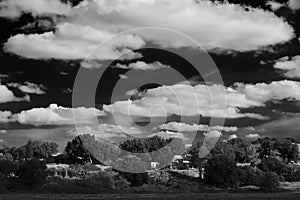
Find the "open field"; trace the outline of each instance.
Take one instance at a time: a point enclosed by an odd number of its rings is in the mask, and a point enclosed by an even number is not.
[[[300,193],[200,193],[198,194],[165,194],[167,195],[159,194],[120,194],[86,195],[58,195],[36,194],[32,195],[28,194],[24,194],[0,195],[0,200],[27,200],[31,199],[38,200],[44,200],[48,199],[55,200],[53,199],[62,200],[111,200],[115,199],[126,200],[133,200],[137,199],[142,200],[158,200],[162,199],[173,200],[182,200],[180,199],[189,200],[199,199],[212,200],[248,200],[252,199],[259,200],[285,200],[287,199],[296,200],[300,199]]]

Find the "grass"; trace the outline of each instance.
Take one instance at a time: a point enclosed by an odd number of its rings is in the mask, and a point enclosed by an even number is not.
[[[252,199],[259,200],[286,200],[284,199],[299,200],[300,198],[300,193],[198,193],[196,194],[152,194],[110,194],[88,195],[64,195],[42,194],[36,194],[32,195],[28,194],[18,194],[0,195],[0,200],[32,200],[30,199],[37,200],[48,200],[46,199],[55,200],[70,200],[68,199],[77,200],[112,200],[116,199],[121,200],[133,200],[137,199],[142,200],[158,200],[162,199],[171,200],[197,200],[195,199],[204,200],[248,200]]]

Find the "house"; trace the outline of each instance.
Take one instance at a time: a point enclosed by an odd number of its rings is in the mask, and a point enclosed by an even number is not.
[[[150,165],[151,165],[151,169],[157,169],[159,165],[159,162],[151,162]]]
[[[190,163],[189,161],[184,159],[183,156],[179,155],[175,155],[173,159],[172,163],[170,167],[172,168],[170,169],[189,169],[190,167]]]

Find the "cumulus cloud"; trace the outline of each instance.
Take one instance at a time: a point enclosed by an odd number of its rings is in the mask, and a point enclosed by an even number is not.
[[[249,134],[245,136],[246,138],[251,139],[255,138],[259,138],[261,136],[258,134]]]
[[[110,105],[104,105],[104,110],[111,112],[118,112],[127,115],[131,115],[151,117],[164,116],[170,114],[174,114],[188,116],[202,115],[204,116],[226,118],[234,118],[247,117],[263,119],[264,117],[258,114],[252,113],[240,113],[238,108],[247,108],[260,105],[261,104],[253,100],[247,99],[245,95],[231,88],[226,88],[220,85],[214,85],[210,86],[202,85],[193,86],[177,84],[172,86],[164,86],[148,90],[144,95],[142,99],[123,101],[117,101]]]
[[[95,135],[96,138],[102,138],[121,137],[128,137],[126,136],[128,135],[124,134],[123,129],[127,129],[133,133],[131,134],[136,134],[140,132],[137,128],[133,127],[122,127],[111,124],[100,124],[100,125],[96,127],[90,126],[85,126],[77,127],[77,129],[74,129],[69,132],[73,135],[88,134]]]
[[[208,117],[225,118],[239,118],[246,117],[258,119],[267,119],[269,118],[256,113],[244,113],[240,112],[241,108],[263,107],[267,101],[275,101],[287,99],[292,100],[300,100],[300,82],[284,80],[282,81],[275,81],[268,84],[264,83],[250,84],[237,83],[232,87],[227,87],[220,85],[214,85],[208,86],[200,84],[195,86],[193,86],[178,84],[170,86],[163,86],[156,88],[147,90],[143,95],[143,98],[135,100],[117,101],[110,105],[104,105],[104,110],[113,113],[120,113],[126,115],[150,117],[159,117],[174,114],[182,116],[193,116],[200,115]]]
[[[239,137],[235,134],[233,134],[229,136],[228,139],[228,140],[237,139]]]
[[[23,111],[19,113],[12,116],[12,121],[16,121],[22,124],[28,124],[36,126],[47,125],[64,125],[75,124],[73,114],[76,115],[76,122],[82,124],[86,124],[93,123],[96,116],[104,116],[105,114],[104,112],[99,110],[95,108],[87,108],[83,107],[73,108],[67,108],[59,106],[56,104],[52,104],[46,108],[34,108],[30,110]]]
[[[185,137],[183,133],[178,132],[166,131],[160,131],[158,132],[153,134],[147,137],[152,137],[157,136],[165,139],[174,138],[178,138],[184,141],[189,140],[189,138]]]
[[[291,9],[295,10],[299,10],[300,8],[300,4],[299,0],[289,0],[288,4]]]
[[[294,57],[289,60],[288,57],[284,57],[280,59],[275,63],[274,68],[276,69],[280,69],[284,71],[285,71],[284,76],[290,78],[300,78],[300,57],[299,55]]]
[[[112,1],[108,0],[86,0],[71,9],[65,4],[59,6],[60,10],[56,11],[56,6],[51,6],[56,0],[47,1],[43,0],[36,4],[23,0],[14,0],[12,4],[7,0],[7,9],[2,10],[2,15],[19,16],[20,10],[42,15],[49,12],[66,15],[65,22],[58,22],[56,31],[29,35],[20,34],[10,37],[5,46],[6,50],[27,58],[40,59],[48,59],[52,58],[61,59],[82,59],[101,42],[125,30],[143,27],[160,27],[182,32],[195,39],[204,47],[209,50],[217,48],[221,49],[242,51],[255,50],[263,46],[276,44],[288,41],[294,37],[294,30],[288,23],[271,12],[256,8],[246,9],[240,5],[225,3],[213,3],[209,1],[181,0],[157,0],[153,1],[125,0]],[[147,42],[155,43],[164,47],[179,48],[196,46],[186,40],[180,40],[172,35],[157,31],[144,31],[140,29],[134,31],[135,35],[124,35],[111,44],[101,46],[94,56],[98,59],[115,59],[125,54],[136,56],[132,50],[140,48]],[[4,10],[13,10],[8,13]],[[24,4],[29,7],[25,9]],[[46,2],[51,3],[49,6]]]
[[[171,130],[173,131],[184,132],[203,131],[210,131],[215,130],[227,132],[235,132],[239,129],[236,127],[230,127],[216,126],[210,127],[207,125],[199,124],[189,124],[178,122],[171,122],[167,124],[163,124],[158,127],[161,129]]]
[[[120,79],[128,79],[128,76],[121,74],[119,74]]]
[[[111,40],[98,47],[99,43],[113,36],[114,35],[104,30],[97,30],[89,26],[85,26],[66,23],[62,23],[57,26],[55,31],[47,32],[40,34],[33,34],[27,35],[23,34],[19,34],[9,38],[5,45],[5,50],[27,58],[38,59],[52,59],[50,58],[59,59],[85,59],[88,55],[90,59],[108,60],[121,59],[119,58],[127,54],[134,58],[135,53],[130,49],[137,49],[142,47],[145,43],[141,38],[135,35],[122,35],[115,40]],[[96,50],[91,54],[90,54],[92,50]]]
[[[75,10],[79,12],[82,11],[87,18],[93,14],[97,13],[98,17],[103,16],[102,20],[99,25],[108,27],[111,30],[119,29],[123,30],[122,27],[131,28],[144,26],[168,28],[183,32],[196,39],[199,43],[207,48],[213,48],[217,47],[221,48],[239,50],[243,51],[256,49],[261,46],[283,42],[291,39],[293,35],[293,29],[285,22],[270,12],[265,11],[261,9],[251,9],[247,12],[243,6],[226,3],[213,3],[209,1],[200,1],[188,0],[184,1],[178,0],[160,0],[154,1],[122,0],[115,2],[104,0],[98,0],[89,3],[88,5],[79,6]],[[186,44],[175,41],[168,35],[156,37],[152,34],[143,33],[144,37],[166,46],[177,47],[185,46]],[[178,23],[178,21],[183,21],[186,23]],[[87,11],[93,12],[90,15]],[[81,7],[87,8],[85,11]]]
[[[0,2],[0,17],[13,18],[11,19],[20,17],[23,13],[30,13],[35,16],[38,15],[68,15],[71,10],[71,5],[62,3],[61,1],[57,0],[4,0]]]
[[[0,78],[4,78],[8,78],[9,76],[5,74],[1,74],[0,72]],[[1,79],[0,80],[1,82]]]
[[[119,63],[112,67],[115,68],[126,69],[143,70],[143,71],[150,70],[157,70],[166,68],[170,68],[170,66],[165,65],[159,62],[149,63],[149,64],[142,61],[138,61],[134,63],[131,63],[128,65],[119,64]]]
[[[239,83],[235,84],[236,90],[237,91],[245,95],[245,98],[256,103],[253,103],[259,106],[264,106],[264,104],[268,101],[275,100],[282,100],[286,99],[295,100],[300,100],[300,82],[285,80],[281,81],[274,81],[268,84],[266,83],[248,84]]]
[[[0,123],[3,122],[1,123],[5,122],[3,123],[8,122],[9,122],[12,115],[12,112],[8,111],[0,111]]]
[[[37,95],[45,94],[45,91],[43,91],[47,89],[41,84],[36,84],[28,82],[23,83],[25,84],[13,83],[6,84],[10,87],[14,87],[17,88],[23,92],[25,93],[32,94],[39,94]]]
[[[222,136],[222,133],[221,132],[216,130],[213,130],[207,133],[204,133],[204,136],[209,139],[210,138],[218,138]]]
[[[1,82],[0,84],[0,103],[3,103],[17,101],[30,101],[30,97],[27,95],[23,97],[16,97],[11,90],[8,89],[5,85],[1,85]]]
[[[270,6],[270,8],[274,11],[278,10],[279,9],[284,5],[280,3],[272,0],[271,1],[267,1],[266,4],[266,5]]]

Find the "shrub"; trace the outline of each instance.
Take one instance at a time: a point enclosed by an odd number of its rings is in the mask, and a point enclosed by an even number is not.
[[[19,170],[19,177],[23,182],[25,184],[30,186],[34,186],[39,185],[45,182],[46,176],[46,168],[47,168],[45,163],[36,159],[31,159],[21,164]]]
[[[15,163],[9,160],[0,160],[0,173],[1,173],[6,177],[10,176],[13,172],[14,174],[16,173],[18,169],[18,165]]]
[[[129,183],[130,181],[131,186],[143,186],[141,185],[149,183],[150,179],[150,177],[148,173],[135,173],[123,172],[119,172]]]

